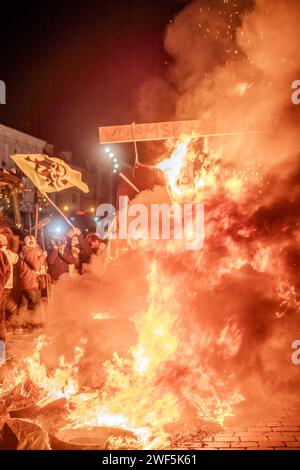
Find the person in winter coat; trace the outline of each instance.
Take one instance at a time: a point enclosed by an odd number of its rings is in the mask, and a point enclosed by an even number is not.
[[[29,235],[25,237],[24,246],[20,254],[19,261],[19,285],[21,293],[21,305],[27,304],[27,308],[34,311],[41,301],[41,292],[39,288],[39,277],[42,266],[44,266],[46,261],[46,255],[38,245],[34,236]]]
[[[47,259],[48,268],[52,281],[57,281],[63,273],[69,273],[76,269],[79,265],[79,260],[78,255],[72,252],[72,248],[70,244],[68,244],[65,238],[63,240],[57,239],[52,240],[52,247]]]
[[[91,233],[87,235],[85,239],[87,244],[88,244],[91,254],[99,255],[100,254],[104,252],[106,248],[108,243],[108,239],[102,239],[95,233]]]
[[[13,266],[17,264],[19,258],[18,254],[12,251],[8,247],[8,240],[5,234],[0,234],[0,251],[5,254],[9,263],[10,270],[10,274],[5,285],[3,293],[3,306],[5,313],[6,318],[12,317],[16,317],[18,309],[16,300],[13,298],[12,292],[14,285],[14,273]]]
[[[2,234],[6,236],[7,240],[7,246],[9,250],[15,253],[17,253],[19,252],[20,244],[20,238],[18,235],[14,235],[14,234],[10,227],[6,226],[2,227],[0,225],[0,234]],[[21,232],[18,233],[21,234]]]
[[[6,283],[9,278],[10,274],[10,267],[9,262],[6,255],[0,250],[0,366],[5,363],[5,341],[6,337],[5,324],[4,296],[3,295]]]
[[[82,271],[82,267],[84,263],[88,263],[92,254],[91,248],[81,233],[80,229],[76,228],[74,229],[70,229],[67,235],[68,239],[68,244],[71,248],[72,253],[79,258],[77,263],[76,268],[81,275]]]
[[[6,255],[1,249],[0,251],[0,298],[3,299],[2,295],[6,285],[7,281],[10,276],[10,265]]]

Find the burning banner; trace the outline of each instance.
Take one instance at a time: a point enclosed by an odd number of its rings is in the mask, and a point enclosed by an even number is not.
[[[201,135],[205,128],[204,122],[200,120],[185,120],[187,121],[165,122],[149,123],[113,126],[105,126],[99,128],[99,139],[101,144],[108,143],[140,141],[144,141],[145,142],[150,141],[172,139],[178,139],[183,134],[189,134],[193,132]]]
[[[88,186],[82,181],[80,172],[73,169],[63,161],[58,158],[40,154],[16,154],[11,156],[11,158],[14,162],[32,182],[37,189],[43,194],[61,191],[75,186],[85,193],[89,191]]]

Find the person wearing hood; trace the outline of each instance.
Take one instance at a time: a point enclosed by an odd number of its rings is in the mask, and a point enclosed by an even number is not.
[[[89,233],[86,237],[85,239],[87,244],[89,248],[89,252],[93,255],[98,255],[102,254],[105,250],[108,244],[108,239],[102,239],[95,233]],[[89,262],[89,260],[85,261],[83,262]]]
[[[4,310],[6,319],[11,317],[15,318],[17,314],[18,306],[17,308],[17,303],[14,298],[12,294],[13,289],[14,285],[14,265],[16,265],[19,259],[19,255],[8,248],[8,240],[5,234],[0,234],[0,251],[6,255],[9,264],[10,272],[9,276],[4,287],[3,296],[2,306]]]
[[[87,242],[78,228],[73,228],[75,229],[70,229],[67,235],[68,239],[68,245],[73,256],[75,256],[77,260],[75,267],[81,275],[82,271],[83,263],[88,263],[92,254],[92,251],[90,246]]]
[[[19,265],[19,285],[21,293],[21,304],[23,305],[27,303],[27,308],[30,310],[35,310],[41,301],[41,292],[39,288],[39,276],[42,268],[45,264],[47,254],[43,252],[41,248],[38,245],[34,236],[29,235],[24,238],[24,246],[20,254]]]
[[[52,240],[52,247],[50,252],[47,258],[47,262],[49,271],[52,281],[57,281],[62,274],[73,272],[79,265],[79,261],[78,254],[74,253],[73,252],[70,242],[68,244],[66,239],[65,238],[61,239],[56,239]]]

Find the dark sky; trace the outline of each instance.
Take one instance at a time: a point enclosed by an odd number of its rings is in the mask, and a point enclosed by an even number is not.
[[[0,105],[0,122],[46,140],[57,145],[56,149],[71,149],[79,154],[87,143],[86,150],[97,143],[97,126],[136,121],[135,104],[136,92],[146,78],[153,74],[164,74],[166,56],[163,50],[163,34],[169,20],[186,2],[182,0],[60,0],[49,2],[7,2],[5,7],[1,3],[0,56],[0,79],[6,81],[7,93],[7,105]]]

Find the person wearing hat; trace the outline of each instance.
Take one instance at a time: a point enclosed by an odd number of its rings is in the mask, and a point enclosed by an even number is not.
[[[19,285],[21,293],[21,305],[27,305],[27,309],[34,311],[41,302],[41,293],[39,287],[39,276],[41,269],[45,264],[47,254],[42,251],[42,250],[38,245],[35,236],[29,235],[24,238],[24,246],[20,254],[19,263]]]
[[[17,309],[17,304],[12,294],[13,289],[14,285],[14,266],[18,263],[19,255],[8,248],[8,240],[5,234],[0,234],[0,251],[6,255],[9,264],[10,272],[9,276],[4,287],[3,296],[3,301],[2,305],[5,312],[6,319],[12,318],[16,318],[18,307]]]
[[[47,258],[47,262],[51,278],[54,282],[58,280],[60,276],[71,271],[73,266],[75,266],[78,261],[78,257],[74,255],[71,248],[67,243],[66,238],[61,239],[55,238],[57,239],[52,240],[52,247],[50,252]]]
[[[92,253],[88,244],[82,234],[79,228],[70,229],[67,235],[67,245],[72,255],[76,260],[75,264],[73,264],[73,268],[70,272],[78,271],[81,275],[82,271],[83,263],[88,262]]]
[[[102,239],[95,233],[89,233],[86,237],[85,239],[88,246],[89,246],[89,250],[90,256],[85,259],[87,260],[82,262],[89,262],[90,260],[91,255],[98,255],[104,252],[106,248],[108,243],[108,239]]]

